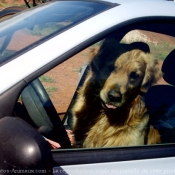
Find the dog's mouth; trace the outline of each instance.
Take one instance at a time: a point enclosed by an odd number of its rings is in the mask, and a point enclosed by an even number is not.
[[[102,99],[103,103],[102,103],[104,108],[111,109],[116,109],[122,105],[122,94],[118,91],[114,90],[110,90],[105,96],[102,96]]]
[[[118,109],[116,108],[118,107],[111,104],[105,104],[105,106],[109,109]]]
[[[103,100],[102,103],[103,108],[107,109],[111,109],[114,110],[120,107],[120,105],[114,104],[110,103],[112,102],[105,103]]]

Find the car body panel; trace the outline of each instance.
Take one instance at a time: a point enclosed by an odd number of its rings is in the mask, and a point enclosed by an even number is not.
[[[5,117],[4,111],[3,107],[11,113],[17,98],[22,88],[35,78],[61,63],[79,51],[102,38],[115,30],[119,30],[130,25],[131,24],[149,22],[153,19],[155,21],[165,21],[166,19],[175,22],[175,2],[164,2],[160,0],[153,1],[149,1],[133,2],[124,1],[122,5],[114,6],[107,10],[81,22],[62,32],[53,36],[47,40],[42,41],[37,45],[25,50],[11,60],[0,67],[1,80],[0,93],[0,102],[5,102],[0,104],[1,109],[0,111],[1,117]],[[128,175],[141,174],[153,174],[157,175],[166,174],[174,174],[174,164],[175,158],[174,143],[171,144],[135,147],[115,148],[87,149],[58,149],[52,151],[54,162],[53,174],[67,174],[71,175],[86,174],[103,174],[107,175],[120,174]],[[5,25],[0,28],[0,32],[5,31],[17,21],[35,14],[39,8],[35,11],[31,10],[22,13],[3,23]],[[123,2],[110,0],[108,2],[118,3]],[[48,2],[44,7],[50,6]],[[12,105],[8,109],[8,104]],[[9,99],[13,102],[8,103]],[[11,96],[12,93],[15,96]],[[45,69],[41,71],[44,67]]]
[[[93,171],[92,174],[98,172],[94,170],[105,170],[101,173],[109,173],[116,174],[117,170],[121,170],[126,174],[133,173],[140,173],[145,168],[145,174],[148,174],[148,171],[156,170],[160,169],[159,173],[162,174],[168,169],[174,169],[173,164],[174,156],[175,158],[174,144],[165,144],[163,145],[154,145],[134,147],[125,147],[107,148],[85,149],[61,150],[56,151],[55,149],[53,152],[53,158],[57,163],[54,167],[55,172],[63,170],[67,171],[68,174],[77,174],[85,169],[88,173],[88,169],[89,170]],[[128,172],[124,172],[123,169],[127,170],[131,170]],[[151,161],[153,162],[151,164],[147,163]],[[143,162],[140,164],[137,162]],[[124,167],[120,167],[121,164]],[[162,165],[159,167],[160,163]],[[142,160],[146,160],[145,162]],[[159,160],[161,160],[159,164]],[[157,172],[153,172],[153,174],[155,173]],[[133,170],[133,172],[130,171]],[[139,170],[137,171],[134,170]]]
[[[150,159],[142,160],[118,162],[104,163],[94,164],[96,165],[90,164],[79,165],[67,166],[63,166],[56,168],[54,168],[53,173],[54,174],[59,174],[64,175],[62,174],[76,175],[80,174],[87,175],[91,174],[92,175],[100,174],[103,175],[114,175],[118,174],[127,175],[137,175],[144,174],[155,175],[174,174],[174,163],[175,159],[174,157],[172,158]]]
[[[116,3],[120,4],[124,5],[123,4],[137,2],[145,2],[143,1],[147,2],[150,1],[151,3],[152,0],[108,0],[108,2]],[[160,1],[158,2],[163,1],[167,1],[165,0],[153,0],[155,1]],[[106,0],[104,0],[104,1],[105,1]]]

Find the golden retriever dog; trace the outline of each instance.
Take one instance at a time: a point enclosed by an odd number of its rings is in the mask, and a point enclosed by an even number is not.
[[[147,44],[142,43],[124,44],[120,44],[116,41],[109,39],[104,41],[101,47],[94,48],[91,54],[90,70],[88,72],[84,83],[78,92],[78,97],[72,111],[74,119],[74,123],[73,130],[75,137],[76,144],[80,147],[88,148],[103,147],[126,146],[134,146],[148,144],[156,144],[161,142],[159,132],[149,124],[149,116],[144,101],[144,95],[150,87],[162,77],[162,73],[159,69],[157,60],[151,57]]]

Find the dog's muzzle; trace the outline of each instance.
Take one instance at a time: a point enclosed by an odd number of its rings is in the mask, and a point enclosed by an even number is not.
[[[108,91],[108,95],[107,93],[109,101],[112,102],[121,102],[122,98],[122,94],[119,92],[115,90],[112,90]]]
[[[105,103],[103,100],[103,105],[105,108],[112,109],[117,109],[121,104],[122,98],[122,94],[116,90],[112,89],[114,90],[109,90],[107,94],[107,98]]]

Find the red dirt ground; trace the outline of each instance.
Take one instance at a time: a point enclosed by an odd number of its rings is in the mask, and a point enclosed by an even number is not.
[[[18,6],[25,5],[24,0],[1,0],[0,3],[0,10],[6,7],[20,5]]]
[[[79,79],[79,71],[80,69],[87,59],[88,49],[87,49],[74,56],[65,62],[46,73],[46,75],[56,81],[52,83],[42,83],[47,87],[56,87],[57,89],[56,91],[51,93],[50,97],[58,113],[66,112],[67,109],[73,96],[77,86]]]

